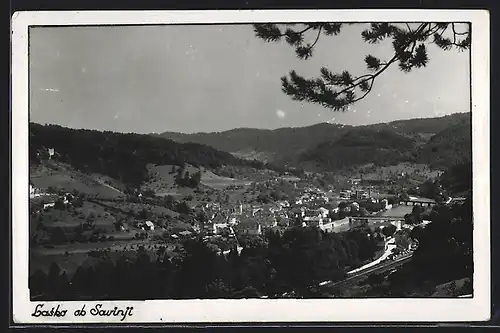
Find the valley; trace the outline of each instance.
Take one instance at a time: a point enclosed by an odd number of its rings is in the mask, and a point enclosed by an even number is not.
[[[272,242],[291,242],[289,246],[299,246],[301,237],[318,240],[303,261],[332,256],[340,260],[338,266],[323,269],[306,278],[313,284],[326,280],[342,282],[348,271],[369,263],[382,255],[389,239],[395,237],[398,251],[413,248],[416,239],[412,230],[423,229],[436,213],[432,207],[418,209],[404,205],[415,197],[429,198],[433,205],[456,209],[449,202],[470,196],[469,185],[462,183],[467,177],[467,150],[462,149],[471,141],[464,134],[470,121],[464,114],[457,114],[443,118],[404,121],[398,125],[378,125],[341,128],[324,124],[314,125],[325,130],[314,138],[305,138],[312,128],[282,129],[274,131],[245,129],[230,131],[236,138],[227,139],[221,133],[186,136],[169,134],[172,140],[156,136],[68,129],[59,126],[31,124],[30,163],[30,272],[37,299],[56,297],[57,291],[44,291],[43,281],[50,276],[75,281],[88,274],[104,275],[108,266],[132,269],[126,264],[143,260],[155,271],[167,260],[173,275],[195,251],[200,251],[200,270],[204,260],[219,262],[211,253],[226,259],[221,265],[237,265],[228,261],[230,256],[253,257],[273,246],[280,256],[292,255],[291,267],[282,267],[277,283],[284,284],[271,293],[285,292],[289,274],[300,280],[300,276],[288,271],[302,254],[292,254]],[[234,150],[258,152],[252,157],[275,156],[271,161],[244,158],[249,156]],[[276,143],[283,132],[290,136],[289,149]],[[171,297],[185,297],[182,287],[178,292],[164,291]],[[421,121],[425,123],[426,133],[418,132]],[[201,135],[206,144],[191,142]],[[225,141],[224,151],[216,144],[217,140]],[[265,293],[261,285],[252,295]],[[234,295],[244,292],[234,284]],[[463,167],[449,168],[447,162]],[[115,297],[126,297],[117,290]],[[238,137],[248,145],[238,144]],[[321,265],[331,265],[332,261],[328,260]],[[425,163],[430,157],[435,162]],[[456,154],[460,144],[461,155]],[[252,139],[254,133],[261,137]]]

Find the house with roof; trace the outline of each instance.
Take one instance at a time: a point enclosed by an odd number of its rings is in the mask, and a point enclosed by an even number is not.
[[[180,235],[183,237],[190,237],[192,234],[193,233],[187,230],[186,230],[184,231],[179,232],[179,236]]]
[[[281,200],[283,201],[279,201],[278,203],[281,207],[285,208],[289,208],[290,206],[290,202],[286,200]]]
[[[213,234],[218,234],[228,227],[229,226],[227,217],[222,213],[215,213],[209,221],[210,226],[211,225]]]
[[[214,234],[214,230],[213,223],[207,222],[203,223],[200,223],[199,228],[199,232],[200,232],[207,235],[212,235]]]
[[[49,148],[48,151],[49,159],[53,159],[52,158],[55,154],[55,149],[53,148]]]
[[[306,213],[303,217],[303,221],[306,226],[318,226],[323,223],[322,222],[323,218],[320,212],[315,210],[308,210],[304,212]]]
[[[235,225],[239,223],[239,217],[235,216],[236,215],[233,215],[229,216],[228,220],[228,224],[231,225]]]
[[[288,215],[291,217],[295,218],[304,217],[305,215],[305,208],[303,207],[296,207],[290,210]]]
[[[155,227],[153,222],[151,221],[147,221],[144,223],[144,227],[151,231],[154,231]]]
[[[251,214],[253,216],[254,216],[261,211],[263,211],[263,208],[261,207],[257,207],[259,208],[253,208]]]
[[[279,227],[289,227],[290,225],[290,220],[287,215],[283,214],[285,215],[279,215],[276,219],[276,225]]]
[[[36,197],[36,192],[34,187],[32,183],[30,181],[30,198],[32,198]]]
[[[234,229],[236,233],[243,235],[258,235],[262,234],[262,225],[256,219],[250,218],[243,218],[238,225],[234,226]]]
[[[362,180],[361,178],[352,178],[351,177],[350,182],[353,186],[356,186],[360,184]]]
[[[320,207],[318,210],[321,215],[323,218],[327,218],[329,215],[329,210],[323,207]]]
[[[229,224],[227,223],[214,223],[212,224],[213,232],[214,234],[218,234],[229,227]]]
[[[323,225],[331,222],[331,217],[330,219],[328,210],[324,209],[323,210],[317,209],[319,210],[308,210],[305,212],[305,216],[303,218],[303,225],[308,226],[313,226],[322,227]]]

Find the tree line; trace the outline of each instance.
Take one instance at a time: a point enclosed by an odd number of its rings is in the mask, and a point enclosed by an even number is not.
[[[248,166],[261,169],[273,167],[258,161],[249,161],[237,158],[232,155],[201,144],[187,143],[180,144],[170,140],[148,135],[144,135],[132,133],[115,133],[117,132],[65,128],[57,125],[42,125],[30,122],[30,164],[35,165],[48,158],[48,149],[53,148],[56,152],[51,158],[57,159],[68,164],[85,173],[99,173],[109,176],[126,184],[136,187],[149,178],[147,167],[149,163],[159,165],[171,164],[181,166],[187,163],[197,167],[201,166],[212,169],[226,165]]]
[[[217,254],[211,245],[198,238],[185,241],[179,254],[175,256],[166,253],[165,247],[159,248],[156,253],[149,253],[144,249],[140,249],[133,258],[121,255],[117,260],[103,259],[93,266],[85,265],[79,267],[71,277],[54,263],[47,274],[40,270],[36,271],[30,278],[30,288],[32,295],[42,294],[46,300],[97,299],[158,299],[169,298],[178,299],[201,298],[234,298],[267,296],[272,297],[280,297],[285,293],[292,291],[302,297],[320,297],[321,293],[314,286],[325,280],[337,281],[344,278],[346,270],[367,261],[372,260],[381,242],[371,230],[364,228],[355,229],[341,234],[327,233],[315,228],[292,228],[282,233],[270,231],[263,236],[249,236],[244,241],[246,247],[238,254],[234,247],[227,256]]]

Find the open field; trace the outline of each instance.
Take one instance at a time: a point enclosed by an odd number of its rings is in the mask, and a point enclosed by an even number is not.
[[[37,270],[48,272],[51,264],[55,262],[58,266],[70,276],[74,273],[79,266],[86,265],[91,266],[103,260],[89,254],[90,251],[102,251],[106,250],[106,256],[114,261],[121,256],[132,256],[136,255],[140,245],[154,257],[156,252],[160,247],[165,246],[167,254],[174,256],[177,244],[167,244],[157,241],[129,240],[131,241],[115,242],[81,243],[68,244],[63,246],[55,246],[52,248],[40,248],[30,249],[30,274],[32,274]]]
[[[75,170],[68,166],[61,163],[50,163],[48,162],[35,167],[30,167],[30,180],[36,188],[46,191],[49,187],[62,189],[68,192],[72,192],[73,190],[90,195],[94,195],[105,198],[115,198],[122,197],[124,193],[110,185],[106,184],[104,178],[89,176]]]
[[[156,195],[163,196],[169,195],[176,196],[185,196],[193,194],[193,190],[188,188],[180,188],[175,183],[175,178],[179,170],[179,166],[169,165],[149,165],[148,168],[151,178],[143,187],[143,189],[149,189],[155,191]],[[249,185],[252,181],[235,179],[233,178],[220,176],[210,171],[203,168],[197,168],[191,165],[185,165],[185,171],[192,175],[197,172],[201,172],[201,184],[214,189],[222,189],[231,186],[240,186]]]
[[[436,170],[431,170],[427,165],[423,164],[403,163],[398,163],[400,164],[389,166],[375,166],[372,164],[370,164],[359,167],[359,169],[363,174],[363,179],[370,180],[380,180],[389,179],[389,178],[408,174],[410,176],[424,179],[434,178],[438,176],[440,172]]]
[[[109,206],[112,210],[118,210],[126,214],[136,214],[140,211],[145,210],[154,215],[167,215],[173,217],[177,217],[179,214],[176,212],[169,209],[164,206],[159,205],[155,205],[147,203],[122,202],[109,202],[105,200],[97,200],[95,201],[103,205],[101,207],[105,206]]]
[[[204,178],[202,177],[201,183],[212,188],[217,189],[225,188],[231,186],[247,186],[251,184],[251,181],[234,179],[222,177],[219,176],[218,178]]]
[[[62,210],[50,208],[36,215],[36,217],[31,217],[30,224],[36,227],[41,223],[46,228],[54,228],[59,227],[70,230],[81,224],[86,222],[90,217],[93,221],[93,223],[96,227],[113,229],[113,225],[116,221],[116,217],[114,216],[103,207],[87,201],[84,201],[82,207],[78,207]]]

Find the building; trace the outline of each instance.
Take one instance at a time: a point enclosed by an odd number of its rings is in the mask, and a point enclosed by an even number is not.
[[[221,233],[221,232],[229,227],[229,224],[227,223],[214,223],[212,224],[213,234],[217,234]]]
[[[246,235],[261,235],[262,233],[262,227],[260,223],[256,220],[251,218],[245,218],[241,220],[239,224],[234,227],[235,232],[239,234]]]
[[[180,235],[184,237],[188,237],[192,235],[192,232],[191,232],[187,230],[181,232],[179,232],[179,236]]]
[[[345,200],[350,200],[352,195],[352,191],[350,190],[343,190],[345,191],[341,191],[339,195],[340,199]]]
[[[368,192],[364,190],[358,190],[351,196],[357,200],[365,200],[370,198],[370,196]]]
[[[48,149],[49,159],[53,159],[52,158],[55,154],[55,150],[54,148],[50,148]]]
[[[355,202],[352,202],[350,207],[351,209],[351,211],[359,211],[360,207],[359,203]]]
[[[320,227],[331,222],[331,220],[329,217],[329,213],[327,209],[323,208],[324,209],[313,210],[309,210],[305,212],[305,216],[303,218],[303,225],[313,227],[313,226]]]
[[[352,178],[351,180],[350,178],[350,182],[353,186],[357,186],[361,183],[362,179],[358,178]]]
[[[235,216],[230,216],[228,220],[228,224],[230,225],[234,225],[238,223],[239,221],[237,217]]]
[[[155,227],[153,222],[151,221],[146,221],[144,224],[147,229],[151,231],[154,231]]]
[[[318,210],[323,218],[327,218],[329,215],[329,210],[323,207],[320,207]]]

